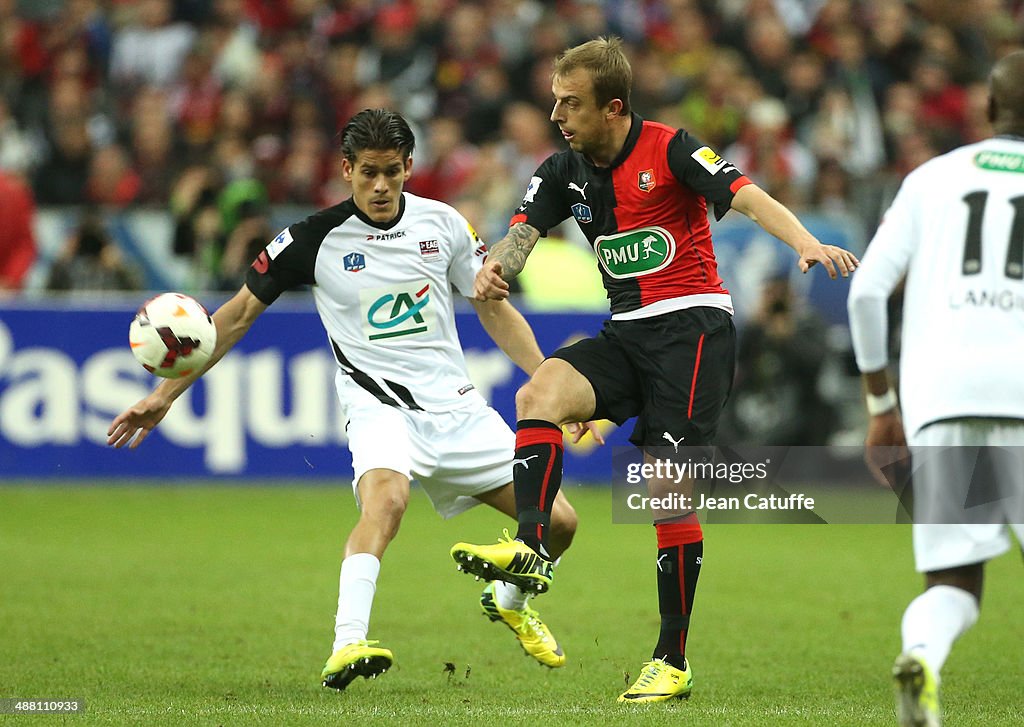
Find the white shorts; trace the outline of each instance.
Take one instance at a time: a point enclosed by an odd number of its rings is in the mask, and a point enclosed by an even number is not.
[[[353,491],[359,504],[358,483],[364,472],[380,468],[392,470],[420,483],[439,515],[450,518],[480,503],[475,496],[501,487],[513,481],[512,466],[515,447],[515,435],[497,412],[483,403],[452,412],[427,412],[402,409],[384,404],[339,371],[336,382],[343,415],[347,420],[346,430],[354,468]]]
[[[1024,540],[1024,421],[988,418],[967,418],[937,422],[926,426],[909,439],[913,460],[914,521],[913,536],[916,569],[921,573],[983,562],[1006,552],[1011,548],[1009,529],[1013,530],[1019,543]]]

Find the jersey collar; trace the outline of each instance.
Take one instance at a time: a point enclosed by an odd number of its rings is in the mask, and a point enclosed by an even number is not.
[[[602,168],[607,169],[615,168],[625,161],[636,145],[642,130],[643,118],[635,112],[631,112],[631,126],[625,141],[621,150],[608,167],[598,167],[588,156],[580,154],[586,163],[592,167],[600,169]]]
[[[1024,141],[1024,136],[1015,134],[999,134],[994,136],[994,138],[1004,140],[1018,141],[1019,142]]]
[[[382,230],[388,230],[396,226],[402,220],[406,206],[405,192],[400,195],[398,215],[388,222],[377,222],[368,217],[362,210],[360,210],[351,197],[346,202],[351,205],[356,216],[366,224],[374,228]]]

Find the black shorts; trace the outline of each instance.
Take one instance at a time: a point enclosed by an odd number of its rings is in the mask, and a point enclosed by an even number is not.
[[[589,381],[596,395],[595,419],[608,419],[620,425],[633,416],[638,417],[630,441],[637,446],[668,446],[685,438],[686,445],[705,445],[713,443],[722,411],[731,389],[735,370],[736,335],[731,315],[724,310],[707,307],[695,307],[643,319],[624,321],[608,320],[597,337],[582,340],[554,352],[551,357],[567,361]]]

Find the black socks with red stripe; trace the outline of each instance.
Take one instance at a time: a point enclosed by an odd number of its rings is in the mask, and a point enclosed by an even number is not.
[[[551,507],[561,484],[563,451],[562,428],[550,422],[530,419],[517,421],[516,445],[513,472],[517,517],[519,525],[516,537],[541,555],[548,557],[547,538],[551,517]]]
[[[691,514],[681,522],[656,525],[658,540],[657,580],[661,626],[658,643],[653,653],[653,658],[660,658],[678,669],[685,669],[685,644],[703,552],[702,532],[695,515]]]

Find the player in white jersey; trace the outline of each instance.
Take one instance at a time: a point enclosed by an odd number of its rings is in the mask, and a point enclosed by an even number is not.
[[[450,206],[401,191],[412,170],[413,134],[405,120],[395,112],[368,109],[354,116],[342,131],[343,175],[353,188],[352,198],[290,226],[267,245],[254,262],[240,291],[213,314],[219,338],[208,366],[184,379],[163,381],[153,393],[115,418],[108,433],[110,445],[137,447],[166,414],[175,399],[231,349],[259,316],[284,290],[309,284],[338,366],[336,385],[347,426],[360,519],[349,536],[341,569],[333,651],[321,674],[323,685],[341,690],[357,676],[374,677],[392,665],[393,653],[366,639],[382,554],[396,534],[407,505],[411,478],[419,481],[439,513],[448,518],[481,501],[515,518],[512,478],[515,436],[496,411],[490,408],[470,383],[455,326],[452,286],[471,299],[485,330],[504,352],[529,375],[544,360],[528,323],[510,304],[472,301],[474,279],[487,250],[467,221]],[[564,653],[517,586],[489,583],[480,600],[485,616],[511,627],[526,652],[550,668],[564,665]],[[576,528],[575,512],[564,498],[557,502],[552,519],[559,554],[569,546]]]
[[[855,353],[865,382],[870,419],[866,444],[870,447],[903,447],[909,442],[913,462],[914,518],[913,534],[916,568],[926,574],[926,590],[909,605],[902,620],[902,652],[894,667],[901,725],[939,725],[938,677],[953,644],[978,618],[985,561],[1010,549],[1011,528],[1019,541],[1024,533],[1024,461],[1024,379],[1019,370],[1024,357],[1024,85],[1024,52],[1014,52],[997,63],[990,77],[990,116],[996,136],[955,150],[925,163],[906,178],[869,247],[852,284],[848,302]],[[904,275],[905,281],[898,404],[887,375],[887,299]]]

